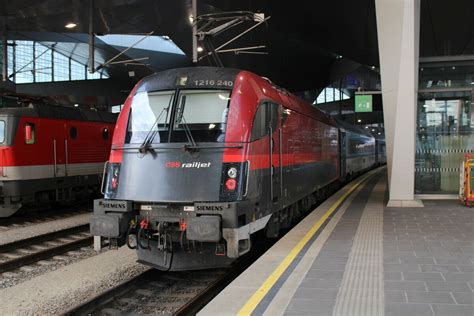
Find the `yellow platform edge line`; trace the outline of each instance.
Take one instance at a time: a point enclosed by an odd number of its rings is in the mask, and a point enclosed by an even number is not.
[[[272,273],[239,311],[236,315],[242,316],[251,314],[272,287],[291,264],[299,253],[319,229],[327,219],[349,195],[353,192],[365,181],[375,173],[376,170],[370,172],[355,184],[336,201],[328,210],[310,229],[279,265]]]

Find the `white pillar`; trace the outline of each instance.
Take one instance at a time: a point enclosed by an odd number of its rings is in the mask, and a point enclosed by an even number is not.
[[[422,202],[414,199],[415,161],[415,148],[417,101],[418,79],[420,0],[375,0],[382,89],[385,131],[387,150],[387,163],[390,194],[388,206],[401,207],[408,207],[423,206]]]
[[[100,236],[94,236],[94,250],[97,251],[101,251],[102,249],[102,237]]]

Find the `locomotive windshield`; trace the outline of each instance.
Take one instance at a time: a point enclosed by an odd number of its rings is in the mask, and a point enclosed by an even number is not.
[[[230,92],[225,90],[181,90],[178,99],[171,138],[171,142],[189,142],[188,137],[186,135],[186,129],[189,129],[192,137],[196,142],[223,142],[227,118],[228,106],[230,98]]]
[[[167,143],[169,138],[171,142],[190,142],[190,140],[197,142],[223,142],[226,127],[228,107],[230,99],[230,90],[189,90],[181,90],[177,96],[174,91],[144,92],[137,93],[133,98],[127,131],[126,142],[135,144],[144,142],[153,143]],[[172,119],[174,124],[169,124]],[[171,137],[168,136],[171,131]]]
[[[133,98],[129,120],[126,143],[141,143],[153,132],[157,132],[153,139],[154,143],[166,142],[168,133],[169,123],[171,118],[170,111],[175,93],[174,91],[162,91],[158,92],[141,92],[136,94]]]

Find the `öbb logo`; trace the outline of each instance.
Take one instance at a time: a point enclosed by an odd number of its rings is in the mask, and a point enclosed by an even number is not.
[[[179,168],[181,167],[181,163],[179,162],[167,162],[166,165],[167,168]]]
[[[197,168],[195,169],[204,168],[208,168],[211,166],[211,162],[191,162],[187,163],[175,162],[168,162],[165,164],[166,168]]]

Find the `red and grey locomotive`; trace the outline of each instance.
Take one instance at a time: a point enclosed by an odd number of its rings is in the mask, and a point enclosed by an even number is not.
[[[139,82],[129,96],[118,119],[104,183],[105,198],[95,202],[91,228],[92,234],[106,237],[136,249],[139,261],[162,270],[185,270],[224,266],[251,250],[251,234],[264,230],[268,237],[276,237],[280,229],[289,225],[328,191],[338,186],[341,179],[341,132],[337,122],[297,97],[274,85],[269,80],[249,72],[223,68],[198,67],[169,70],[152,75]],[[360,154],[373,155],[374,138],[361,138],[357,140],[364,149]]]
[[[103,165],[109,154],[116,115],[110,113],[66,107],[47,105],[33,105],[26,107],[0,108],[0,217],[8,217],[25,206],[47,204],[53,202],[73,200],[89,195],[94,189],[98,192],[103,171]]]

